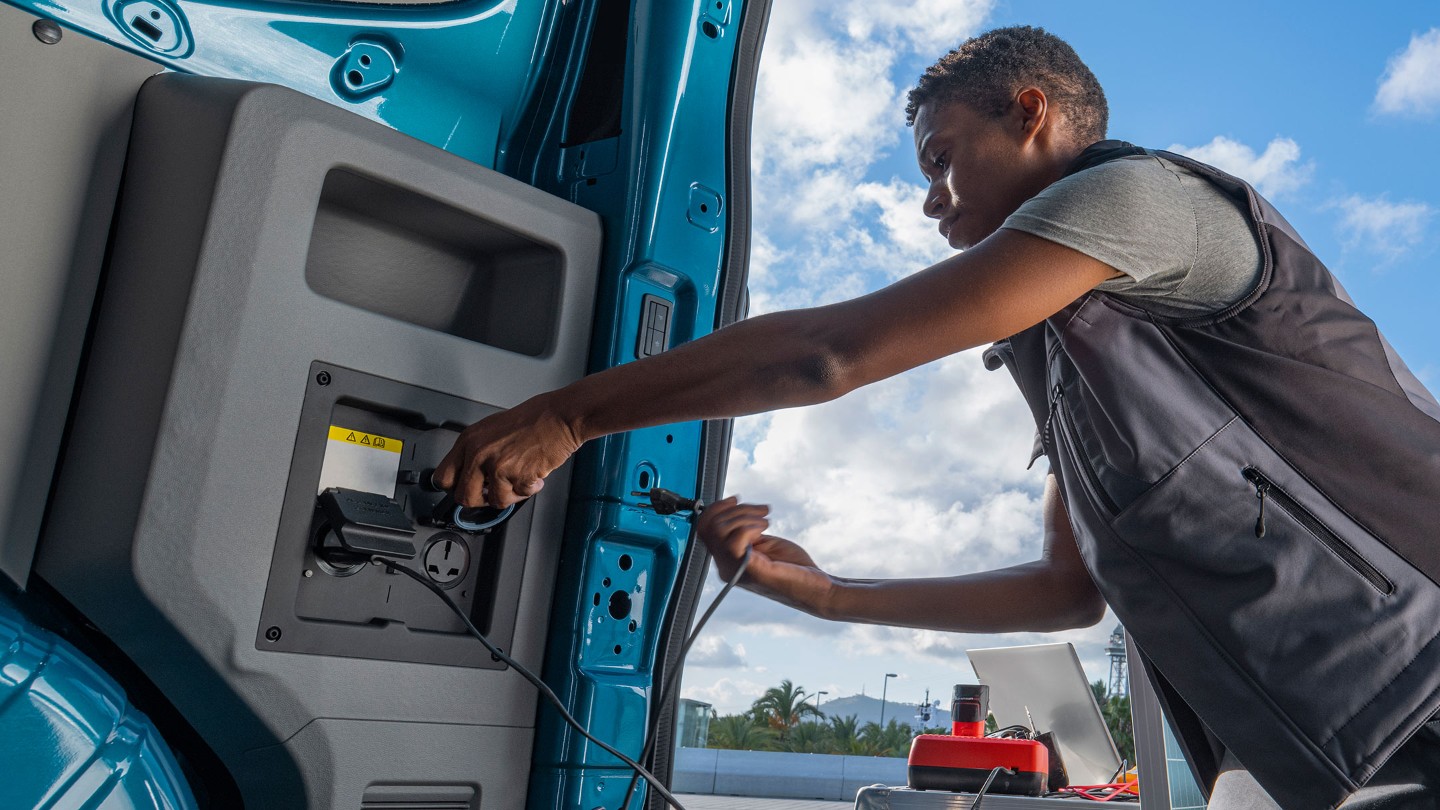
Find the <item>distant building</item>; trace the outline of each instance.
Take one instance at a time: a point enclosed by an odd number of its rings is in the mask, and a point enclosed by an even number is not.
[[[713,707],[710,704],[695,700],[681,698],[679,702],[677,714],[676,740],[679,747],[704,748],[708,737],[708,728]]]

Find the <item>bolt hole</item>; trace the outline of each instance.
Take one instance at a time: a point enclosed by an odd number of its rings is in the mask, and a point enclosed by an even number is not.
[[[600,593],[596,592],[593,597],[593,603],[595,606],[599,606],[601,599]]]
[[[358,71],[352,70],[347,73],[347,81],[352,85],[357,86],[361,84],[363,80],[362,74]]]
[[[597,179],[592,177],[586,179],[586,186],[593,186],[597,184]]]
[[[366,54],[362,54],[359,58],[359,61],[362,66],[369,66],[372,60],[370,56]]]
[[[609,599],[608,608],[610,616],[617,620],[622,620],[626,619],[630,616],[632,605],[632,601],[628,592],[621,590],[617,590],[612,593]]]
[[[623,571],[629,571],[633,564],[633,560],[631,556],[627,554],[625,554],[620,557],[618,562],[619,568]]]
[[[641,471],[638,479],[640,489],[650,489],[650,473],[647,471]]]
[[[157,10],[151,10],[149,16],[154,20],[159,20],[161,17],[161,13]]]
[[[699,207],[701,212],[704,213],[708,212],[708,205],[703,203]]]
[[[618,655],[622,653],[622,646],[617,644],[613,649],[614,653]]]
[[[607,577],[602,582],[602,587],[608,587],[612,584],[612,580]]]
[[[638,629],[638,623],[634,620],[630,620],[628,627],[629,631],[633,633]]]
[[[667,444],[669,443],[673,443],[674,439],[673,435],[668,435],[668,433],[665,439]]]
[[[703,33],[708,37],[713,39],[719,37],[719,28],[712,23],[707,21],[708,22],[703,23],[702,28]]]

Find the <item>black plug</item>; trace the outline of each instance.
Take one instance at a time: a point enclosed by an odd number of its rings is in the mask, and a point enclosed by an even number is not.
[[[704,504],[698,499],[688,499],[672,491],[658,487],[654,487],[647,491],[632,491],[632,496],[648,498],[648,502],[640,504],[642,507],[651,508],[659,515],[671,515],[684,511],[692,512],[698,515],[704,508]]]

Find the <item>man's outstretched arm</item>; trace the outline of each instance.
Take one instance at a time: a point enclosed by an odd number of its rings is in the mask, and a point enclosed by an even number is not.
[[[1103,617],[1106,606],[1082,562],[1053,474],[1048,479],[1043,499],[1044,549],[1040,559],[1016,566],[949,577],[877,580],[850,579],[832,576],[821,570],[801,547],[789,541],[763,534],[768,525],[763,506],[721,501],[702,514],[700,532],[714,558],[721,579],[730,579],[748,547],[752,555],[741,586],[824,619],[971,633],[1052,631],[1093,625]]]
[[[476,423],[464,432],[437,471],[437,481],[465,505],[514,503],[538,489],[543,478],[590,438],[652,425],[735,416],[826,401],[859,387],[947,355],[1012,335],[1046,318],[1117,272],[1113,268],[1074,250],[1025,233],[1003,229],[972,248],[872,294],[834,305],[775,313],[746,320],[655,357],[615,367]]]

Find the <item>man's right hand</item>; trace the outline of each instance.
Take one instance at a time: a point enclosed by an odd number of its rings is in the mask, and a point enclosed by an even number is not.
[[[487,505],[500,509],[536,494],[544,485],[544,478],[568,459],[582,444],[573,427],[550,406],[546,394],[526,401],[512,409],[494,414],[466,428],[435,471],[435,483],[452,494],[457,502],[468,507]]]
[[[742,587],[822,618],[832,583],[830,576],[818,568],[814,561],[802,547],[788,540],[763,533],[769,528],[767,505],[741,504],[735,495],[707,506],[698,520],[698,533],[714,558],[719,576],[727,582],[732,577],[749,549],[750,561],[740,582]]]

